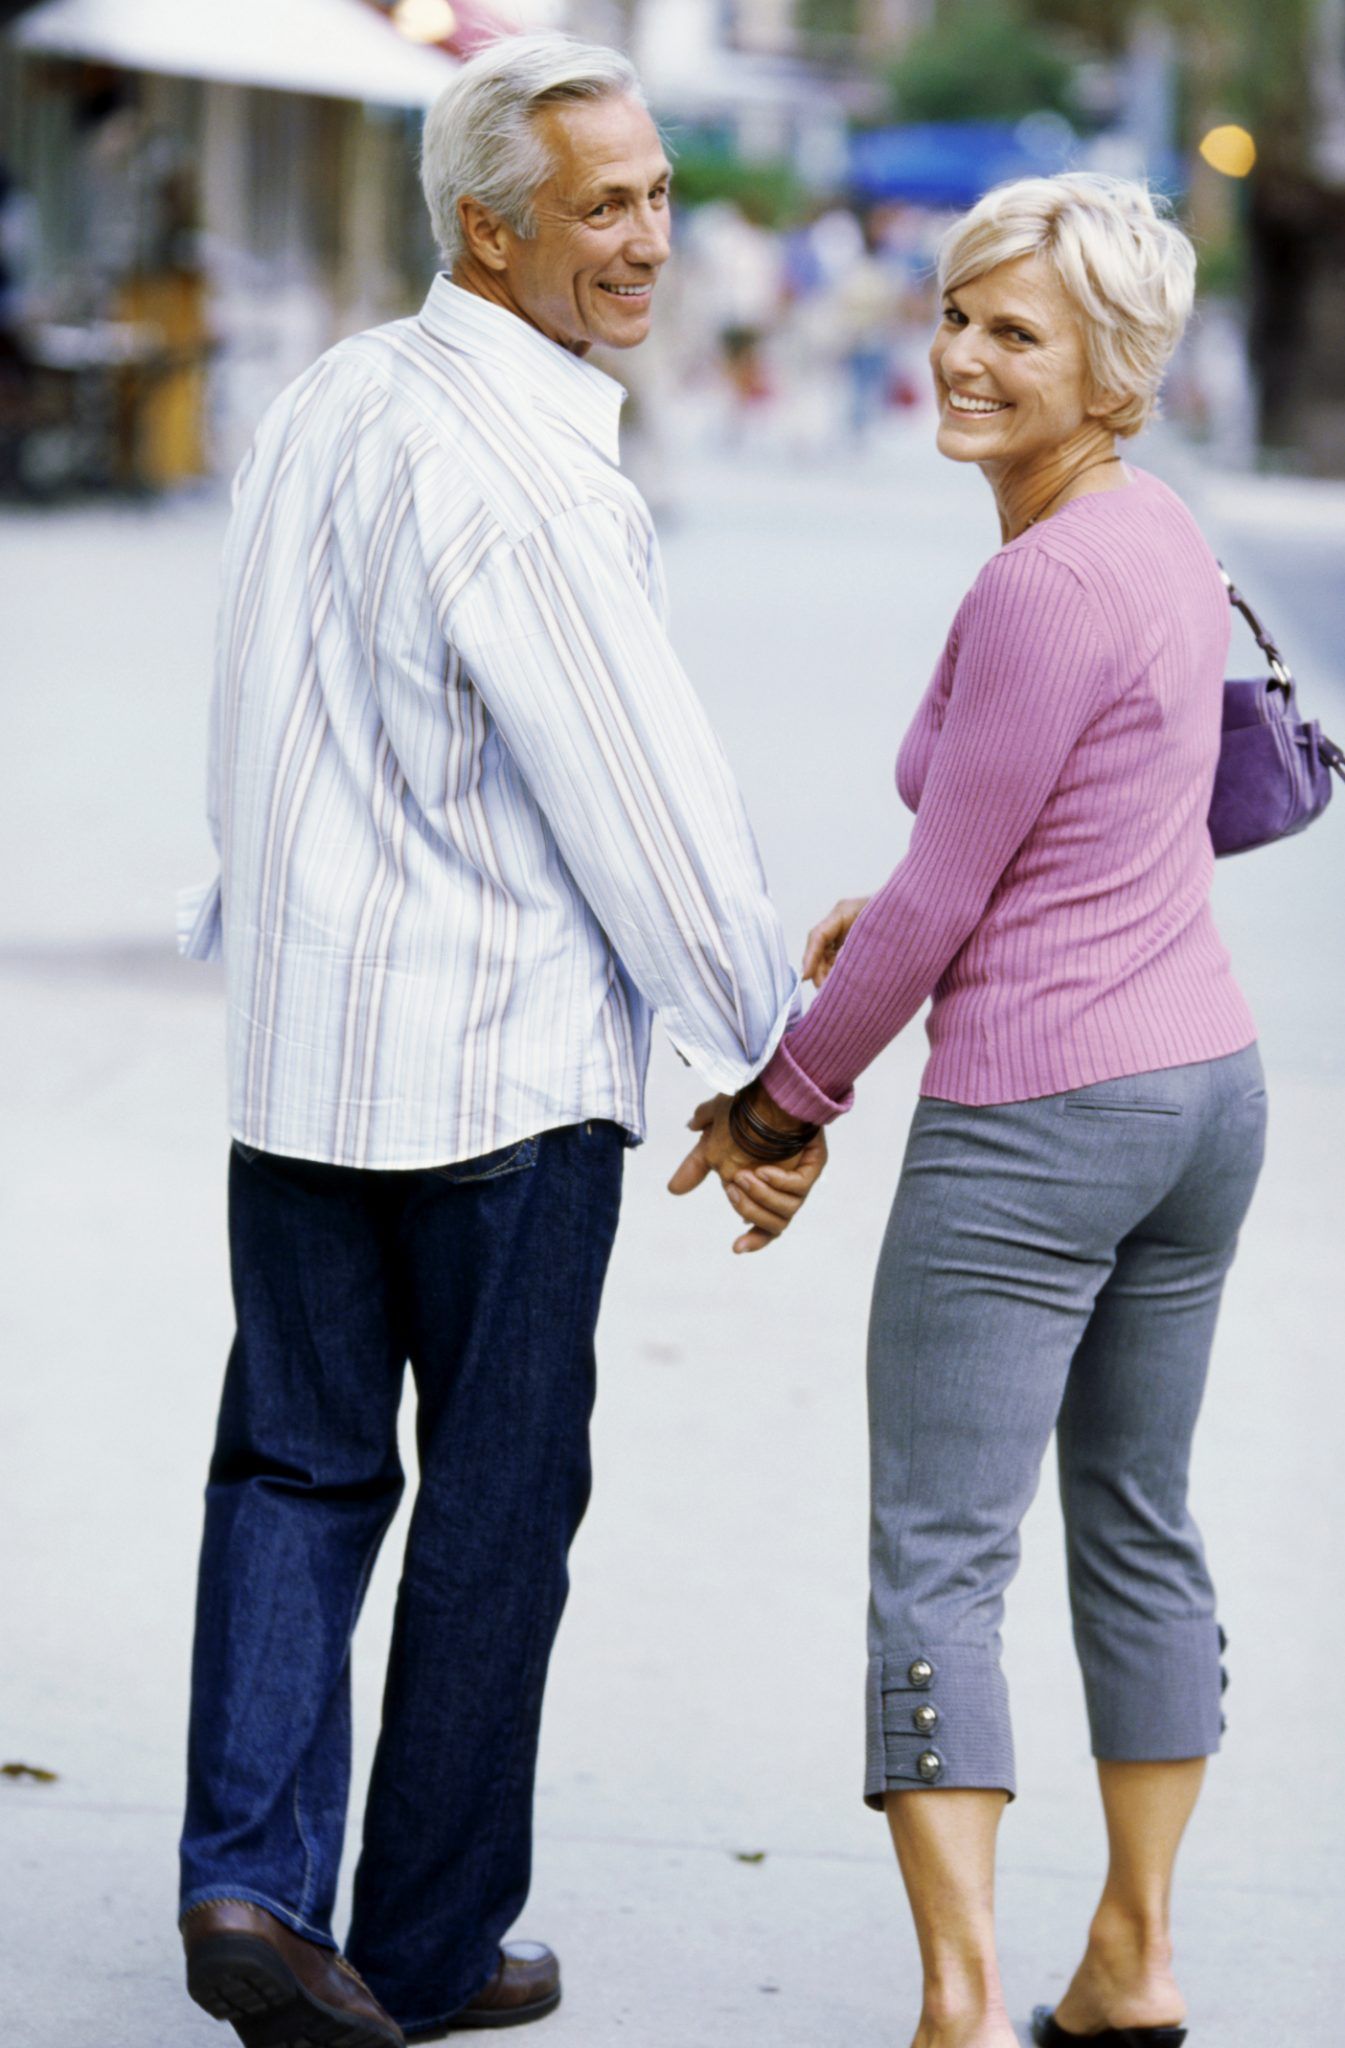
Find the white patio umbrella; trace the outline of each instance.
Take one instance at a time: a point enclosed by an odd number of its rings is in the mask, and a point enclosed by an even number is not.
[[[19,19],[10,36],[17,48],[56,56],[104,62],[121,68],[301,92],[399,107],[427,107],[457,70],[457,60],[438,48],[412,44],[363,0],[47,0]]]

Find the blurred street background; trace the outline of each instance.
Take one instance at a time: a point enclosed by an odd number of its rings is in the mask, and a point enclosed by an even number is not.
[[[891,763],[960,596],[999,540],[985,483],[936,456],[925,369],[932,252],[945,221],[1004,176],[1077,164],[1147,176],[1173,196],[1201,251],[1201,303],[1159,426],[1132,453],[1179,489],[1290,655],[1307,711],[1345,740],[1345,0],[617,0],[399,1],[0,0],[0,1130],[0,2017],[6,2048],[184,2048],[226,2039],[182,1994],[173,1913],[190,1620],[201,1489],[231,1321],[225,1251],[221,983],[172,953],[172,893],[213,868],[201,808],[216,574],[230,475],[268,398],[338,336],[416,308],[435,266],[414,172],[419,119],[458,61],[502,26],[560,26],[630,47],[676,151],[677,244],[645,349],[607,364],[630,389],[623,447],[664,533],[677,646],[738,768],[791,943],[839,896],[872,890],[906,842]],[[914,1027],[866,1075],[815,1200],[782,1246],[733,1260],[734,1218],[716,1194],[666,1198],[697,1085],[660,1042],[603,1317],[595,1490],[547,1701],[535,1889],[524,1926],[562,1951],[567,2001],[544,2035],[559,2048],[903,2048],[919,1983],[884,1827],[860,1806],[866,1467],[862,1383],[867,1292],[925,1051]],[[1184,1854],[1177,1928],[1196,2048],[1338,2047],[1345,1999],[1339,1496],[1345,1415],[1333,1297],[1345,1212],[1345,797],[1308,835],[1222,866],[1215,910],[1260,1024],[1272,1099],[1272,1153],[1228,1293],[1194,1484],[1230,1638],[1229,1740]],[[1103,1856],[1048,1473],[1030,1519],[1007,1632],[1022,1785],[1002,1838],[1002,1947],[1014,2015],[1061,1990],[1082,1936]],[[402,1524],[387,1542],[356,1645],[357,1788],[372,1748]],[[1238,634],[1233,672],[1255,673],[1256,650]]]

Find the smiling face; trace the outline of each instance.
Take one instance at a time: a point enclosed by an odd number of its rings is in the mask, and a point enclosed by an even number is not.
[[[1082,320],[1047,259],[1037,254],[1004,263],[944,295],[942,315],[930,352],[939,412],[937,446],[948,458],[1003,469],[1030,468],[1092,429],[1113,408],[1114,400],[1096,393],[1088,370]]]
[[[517,312],[554,341],[581,355],[594,345],[623,349],[640,343],[649,331],[654,285],[670,250],[669,168],[654,124],[645,108],[628,96],[614,95],[597,100],[562,103],[543,108],[534,121],[554,168],[535,193],[532,209],[537,231],[525,240],[504,227],[498,244],[504,261],[499,280]]]

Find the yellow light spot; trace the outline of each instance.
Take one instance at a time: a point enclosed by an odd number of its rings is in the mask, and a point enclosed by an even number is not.
[[[1241,126],[1230,124],[1216,127],[1206,134],[1199,146],[1201,156],[1214,169],[1224,175],[1235,178],[1246,177],[1255,165],[1257,153],[1253,136]]]
[[[397,0],[390,17],[399,32],[413,42],[428,44],[440,42],[452,34],[456,26],[456,16],[448,0]]]

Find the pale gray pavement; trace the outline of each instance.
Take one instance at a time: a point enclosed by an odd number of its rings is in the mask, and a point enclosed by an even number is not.
[[[224,1246],[220,997],[213,971],[178,965],[166,948],[171,889],[210,865],[198,800],[220,499],[167,508],[65,511],[0,519],[7,741],[0,762],[0,1090],[3,1094],[0,1476],[0,1756],[58,1770],[49,1788],[0,1782],[0,2002],[5,2048],[184,2048],[233,2040],[184,2001],[172,1918],[190,1611],[204,1465],[230,1325]],[[782,1246],[748,1261],[729,1256],[733,1219],[716,1193],[675,1205],[662,1193],[696,1089],[663,1043],[654,1055],[652,1143],[631,1158],[625,1216],[604,1314],[595,1501],[575,1554],[574,1593],[554,1666],[542,1753],[536,1882],[524,1925],[563,1952],[567,2003],[537,2038],[557,2048],[905,2048],[916,2011],[913,1957],[882,1822],[861,1807],[865,1506],[862,1356],[868,1286],[923,1054],[916,1028],[866,1078],[813,1205]],[[1274,1109],[1271,1159],[1230,1287],[1194,1481],[1231,1641],[1230,1738],[1184,1856],[1177,1923],[1198,2048],[1335,2048],[1344,2031],[1339,1483],[1344,1412],[1338,1303],[1345,1199],[1344,797],[1313,833],[1220,873],[1219,914],[1262,1027]],[[907,832],[891,783],[894,747],[962,590],[996,539],[981,479],[937,462],[920,425],[847,474],[754,462],[692,467],[668,550],[678,642],[739,767],[789,933],[885,874]],[[1006,1977],[1015,2013],[1060,1990],[1088,1912],[1101,1845],[1048,1476],[1030,1521],[1007,1631],[1022,1791],[1003,1828],[1001,1904]],[[1344,492],[1209,482],[1181,453],[1163,453],[1295,653],[1314,709],[1345,738]],[[358,1780],[372,1742],[400,1538],[393,1531],[357,1642]]]

